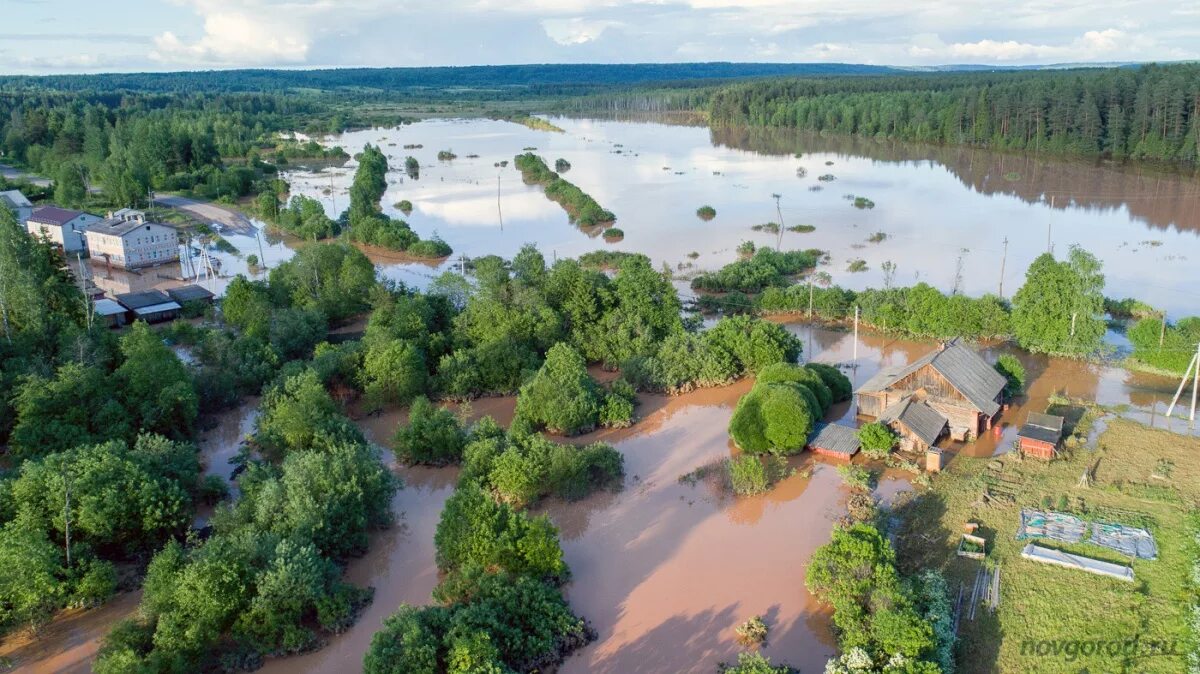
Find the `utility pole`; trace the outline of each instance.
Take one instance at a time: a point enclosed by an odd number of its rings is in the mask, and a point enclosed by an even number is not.
[[[1052,222],[1048,222],[1047,229],[1047,252],[1052,252],[1051,234],[1052,230]],[[1055,196],[1053,194],[1051,197],[1051,209],[1054,209],[1055,200]]]
[[[503,231],[503,220],[501,208],[501,169],[497,173],[497,207],[500,226],[501,231]]]
[[[70,481],[68,473],[64,471],[65,499],[64,511],[66,563],[68,569],[71,565],[70,532]]]
[[[781,194],[775,193],[771,195],[775,200],[777,208],[777,213],[779,220],[779,228],[777,234],[777,250],[781,250],[782,234],[785,226],[783,220],[780,203]]]
[[[857,370],[858,364],[857,360],[858,346],[858,331],[860,310],[859,306],[855,305],[854,328],[853,355],[853,369]]]
[[[1005,271],[1008,242],[1008,237],[1005,237],[1003,244],[1003,251],[999,282],[999,297],[1003,300],[1003,287]]]
[[[268,268],[266,263],[265,256],[262,246],[261,235],[261,230],[256,227],[255,230],[256,235],[256,239],[260,253],[259,258],[260,265],[264,269]]]
[[[1180,384],[1172,400],[1167,412],[1167,417],[1170,417],[1188,381],[1189,375],[1191,375],[1193,383],[1192,398],[1189,422],[1194,423],[1196,410],[1197,398],[1197,386],[1200,386],[1200,342],[1197,345],[1197,352],[1193,356],[1181,379]]]

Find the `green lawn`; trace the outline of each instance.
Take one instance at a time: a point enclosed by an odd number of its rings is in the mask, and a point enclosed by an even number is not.
[[[994,615],[981,605],[973,622],[964,616],[960,625],[959,672],[1160,672],[1177,674],[1186,670],[1189,605],[1197,599],[1189,581],[1196,553],[1193,540],[1200,489],[1200,441],[1118,419],[1099,438],[1096,450],[1076,449],[1053,463],[1002,457],[996,460],[957,458],[935,481],[926,495],[898,508],[902,523],[897,543],[904,572],[930,565],[945,570],[955,596],[962,581],[968,600],[979,562],[953,555],[965,521],[976,521],[989,542],[987,562],[1001,566],[1001,603]],[[1156,537],[1159,559],[1132,561],[1136,581],[1130,583],[1021,559],[1020,552],[1027,542],[1015,540],[1020,507],[1043,508],[1048,496],[1053,510],[1065,510],[1086,519],[1106,519],[1147,527]],[[1103,547],[1082,543],[1071,546],[1068,551],[1127,565],[1131,560]],[[983,505],[980,498],[990,483],[994,493],[1005,492],[1016,498],[1012,505]],[[1090,466],[1096,466],[1091,487],[1077,487],[1081,475]],[[1174,649],[1176,655],[1155,650],[1155,639]],[[1113,654],[1110,642],[1119,642],[1123,652]]]

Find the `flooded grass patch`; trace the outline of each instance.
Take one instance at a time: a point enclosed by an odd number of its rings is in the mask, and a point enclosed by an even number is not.
[[[969,591],[979,563],[954,555],[965,522],[975,522],[987,544],[988,565],[1002,568],[1001,601],[995,614],[980,607],[975,619],[960,622],[959,671],[966,673],[1000,671],[1075,672],[1083,670],[1116,671],[1133,666],[1144,672],[1180,672],[1186,665],[1181,651],[1085,652],[1051,654],[1028,645],[1054,641],[1139,642],[1148,649],[1155,643],[1176,644],[1181,650],[1188,639],[1188,606],[1179,589],[1187,587],[1194,552],[1191,529],[1200,492],[1200,441],[1118,418],[1101,434],[1096,450],[1077,449],[1052,462],[1007,457],[983,460],[958,457],[934,480],[931,491],[898,510],[903,523],[897,542],[901,564],[907,568],[943,567],[955,594],[960,583]],[[1023,560],[1019,555],[1026,542],[1016,540],[1020,507],[1039,507],[1046,502],[1080,517],[1148,527],[1160,548],[1158,560],[1129,559],[1085,543],[1071,548],[1072,552],[1132,566],[1137,581],[1130,583]],[[1012,493],[1012,505],[983,505],[982,494],[989,484],[1001,484]],[[1146,486],[1157,486],[1156,498],[1147,498]],[[1173,464],[1168,475],[1162,475],[1163,460]],[[1088,486],[1081,486],[1081,475],[1090,475]]]

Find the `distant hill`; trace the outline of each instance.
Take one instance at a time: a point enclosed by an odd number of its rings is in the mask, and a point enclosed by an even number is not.
[[[0,77],[0,90],[35,88],[72,91],[87,90],[118,90],[148,92],[216,91],[226,92],[275,91],[292,89],[402,91],[407,90],[461,88],[484,89],[557,86],[568,87],[595,87],[788,76],[810,76],[883,75],[907,72],[895,67],[836,63],[748,63],[708,62],[702,63],[629,64],[542,64],[486,66],[397,68],[345,68],[300,70],[254,69],[152,73],[119,73],[84,75],[19,76]]]

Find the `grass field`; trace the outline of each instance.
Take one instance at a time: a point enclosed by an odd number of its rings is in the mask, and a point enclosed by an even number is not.
[[[1110,421],[1092,449],[1076,448],[1052,463],[1006,456],[990,459],[956,458],[923,496],[897,508],[902,523],[896,542],[904,572],[930,566],[944,569],[955,597],[964,583],[967,605],[979,563],[1000,564],[1001,602],[994,614],[980,605],[974,621],[963,617],[959,628],[958,671],[967,674],[979,672],[1093,672],[1180,673],[1188,670],[1188,649],[1193,648],[1188,625],[1197,596],[1192,573],[1196,550],[1197,505],[1200,501],[1200,441],[1120,419]],[[1158,560],[1132,560],[1114,551],[1087,543],[1068,546],[1042,539],[1039,544],[1134,567],[1135,579],[1132,583],[1021,559],[1020,553],[1027,541],[1015,540],[1021,507],[1047,508],[1069,512],[1087,520],[1105,520],[1149,528],[1159,547]],[[965,522],[979,522],[979,532],[989,540],[986,563],[957,557],[954,551]],[[984,490],[1013,500],[981,502]],[[1082,473],[1094,469],[1090,487],[1078,486]],[[1083,437],[1094,413],[1087,413],[1076,432]]]

